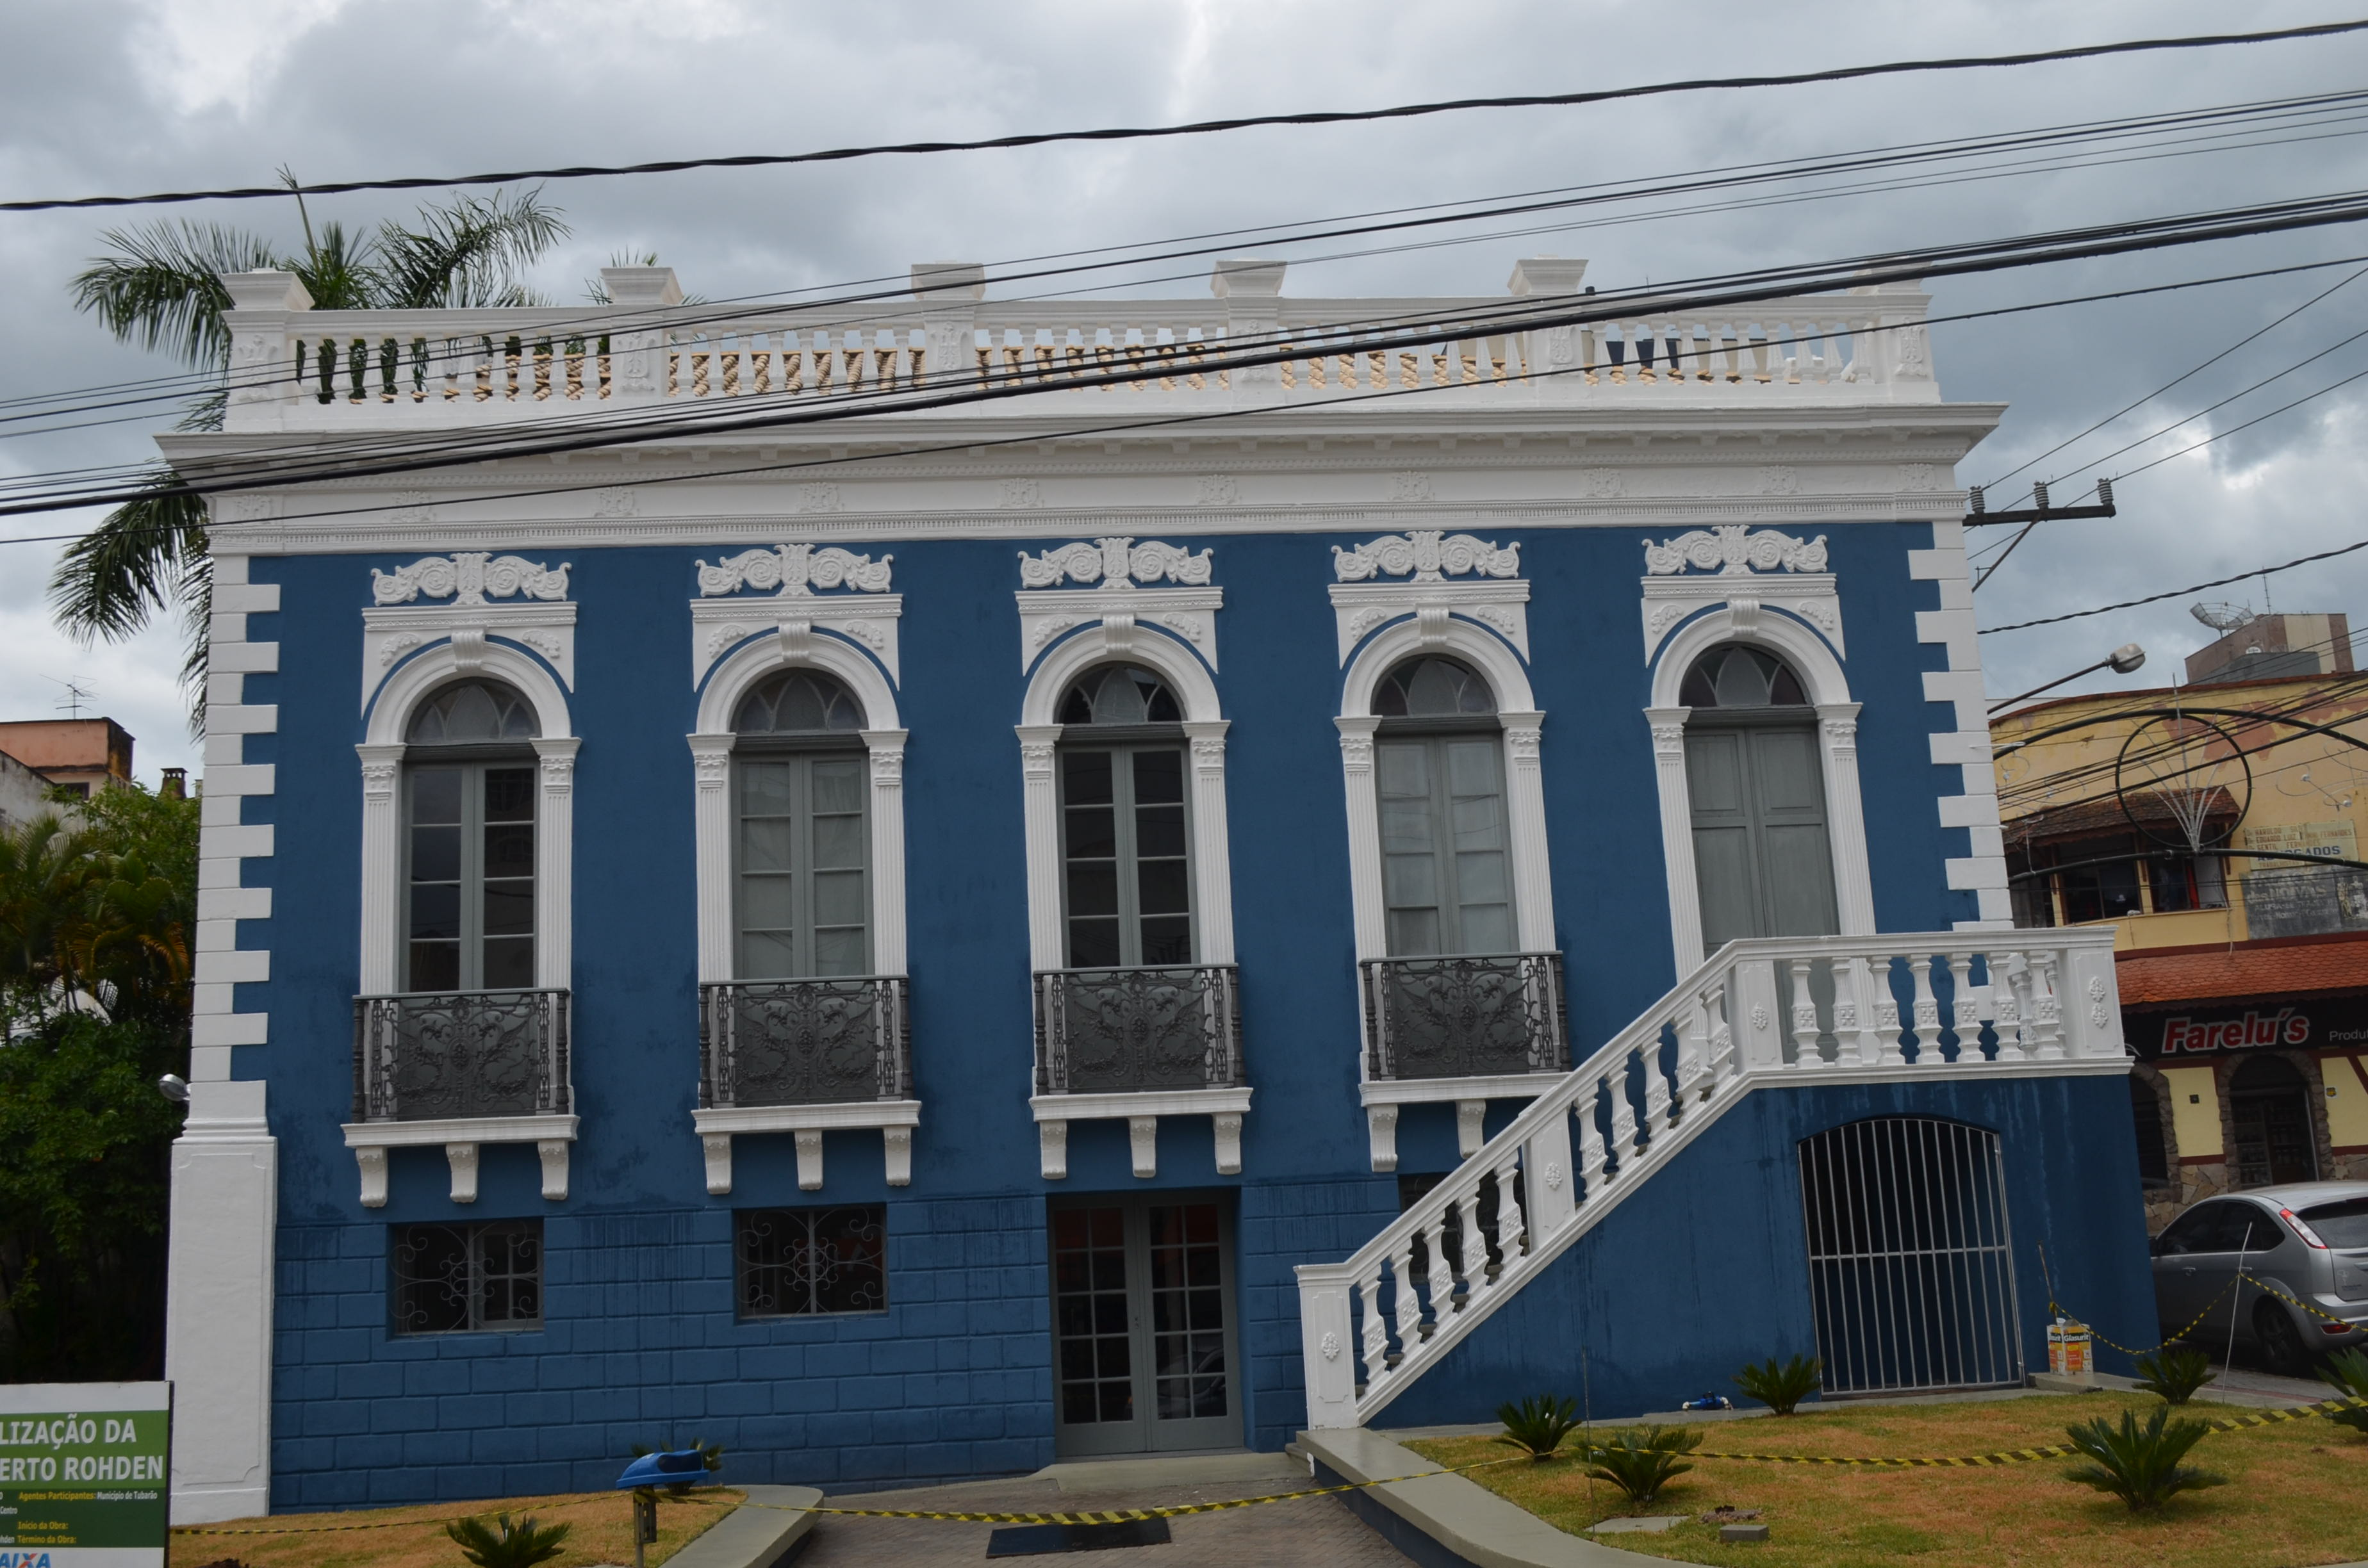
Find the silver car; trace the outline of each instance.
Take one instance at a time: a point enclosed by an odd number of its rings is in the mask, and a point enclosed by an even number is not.
[[[2166,1228],[2152,1243],[2155,1289],[2164,1335],[2185,1331],[2189,1342],[2224,1355],[2232,1339],[2255,1349],[2272,1370],[2291,1375],[2306,1375],[2317,1354],[2368,1342],[2368,1181],[2328,1181],[2260,1187],[2196,1203]],[[2248,1281],[2227,1289],[2241,1272],[2317,1311],[2303,1310]],[[2193,1321],[2211,1307],[2202,1324]]]

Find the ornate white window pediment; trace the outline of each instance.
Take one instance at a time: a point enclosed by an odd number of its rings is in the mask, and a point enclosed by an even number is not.
[[[1448,535],[1439,530],[1417,530],[1402,535],[1390,535],[1346,549],[1334,546],[1336,581],[1328,590],[1336,613],[1338,659],[1344,667],[1363,640],[1391,623],[1411,618],[1417,623],[1425,647],[1446,648],[1451,617],[1476,622],[1503,639],[1526,661],[1530,657],[1525,617],[1530,585],[1520,577],[1519,542],[1503,546],[1465,534]]]
[[[373,604],[364,609],[364,642],[360,697],[365,712],[395,669],[421,650],[449,645],[455,675],[472,675],[485,669],[489,639],[513,644],[539,657],[552,669],[564,689],[573,691],[573,661],[576,605],[566,600],[570,562],[551,566],[515,556],[463,551],[448,556],[427,556],[391,573],[371,569]],[[425,603],[421,600],[450,599],[450,604]]]
[[[1020,666],[1023,674],[1033,668],[1053,644],[1079,627],[1100,626],[1111,657],[1125,657],[1136,638],[1147,631],[1171,637],[1190,648],[1212,671],[1217,668],[1216,611],[1223,607],[1223,590],[1212,585],[1213,550],[1193,552],[1159,541],[1115,536],[1019,555],[1022,589],[1016,594],[1020,624]]]
[[[1694,530],[1659,542],[1645,541],[1646,574],[1641,581],[1645,653],[1648,664],[1674,628],[1703,609],[1725,607],[1738,632],[1747,635],[1763,610],[1773,609],[1798,619],[1824,637],[1838,656],[1846,654],[1836,577],[1828,571],[1825,535],[1806,541],[1773,529],[1754,530],[1744,525],[1723,525],[1713,529]]]
[[[902,685],[897,651],[902,597],[890,592],[893,556],[871,557],[837,548],[796,544],[750,550],[715,562],[695,562],[700,597],[692,601],[692,686],[700,686],[716,665],[751,639],[769,634],[780,639],[783,655],[791,663],[805,663],[815,635],[832,636],[856,645],[882,667],[892,685]]]

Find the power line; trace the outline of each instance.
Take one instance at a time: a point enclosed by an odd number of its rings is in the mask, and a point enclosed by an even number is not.
[[[1982,630],[1981,636],[2047,625],[2142,606],[2288,570],[2305,564],[2351,554],[2368,548],[2368,539],[2348,545],[2307,555],[2272,566],[2251,569],[2241,573],[2181,588],[2114,604]]]
[[[878,156],[1014,149],[1058,143],[1122,142],[1185,137],[1266,127],[1329,125],[1411,119],[1467,110],[1577,106],[1673,94],[1810,85],[1909,74],[2009,67],[2142,52],[2210,48],[2336,36],[2368,29],[2368,19],[2264,31],[2137,40],[2013,54],[1911,60],[1790,74],[1691,79],[1584,92],[1463,98],[1349,111],[1318,111],[1228,118],[1156,127],[1120,127],[1031,133],[967,141],[934,141],[857,146],[785,154],[746,154],[609,165],[575,165],[452,176],[418,176],[158,193],[141,196],[95,196],[0,202],[0,212],[163,205],[213,199],[245,199],[674,173],[703,169],[765,167],[846,161]]]
[[[2368,90],[2256,101],[2117,119],[2072,123],[1991,136],[1894,145],[1838,154],[1725,166],[1691,173],[1520,192],[1498,198],[1389,210],[1312,222],[1333,226],[1311,229],[1300,222],[1099,247],[989,264],[990,268],[1089,256],[1113,256],[1088,264],[999,274],[993,280],[1006,283],[1202,256],[1228,247],[1197,242],[1260,235],[1259,244],[1288,244],[1586,206],[1927,162],[1939,162],[2069,142],[2122,140],[2233,119],[2289,118],[2368,104]],[[2270,141],[2197,146],[2157,139],[2176,151],[2109,158],[2069,153],[1943,177],[1936,175],[1657,210],[1601,222],[1554,225],[1297,258],[1304,265],[1549,233],[1722,211],[1740,210],[1885,190],[1921,188],[2026,173],[2236,150],[2320,138],[2280,137]],[[0,426],[57,417],[62,415],[182,400],[190,392],[283,379],[290,368],[280,363],[233,375],[227,383],[216,369],[0,401],[0,409],[27,405],[30,412],[0,415]],[[793,294],[892,283],[895,286],[791,307],[808,311],[895,300],[910,313],[905,278],[874,278],[704,302],[692,313],[676,312],[667,324],[675,329],[746,315],[753,303]],[[575,316],[535,323],[537,335],[586,332],[615,324],[620,313],[612,306]],[[1177,279],[1172,274],[1100,284],[1068,294]],[[1114,256],[1116,252],[1189,245],[1155,255]],[[145,392],[142,395],[87,402],[97,393]],[[0,437],[85,427],[48,426]],[[429,354],[430,365],[447,357],[440,348]],[[808,328],[828,328],[829,322],[809,322]],[[2348,114],[2332,124],[2361,119]],[[112,465],[130,472],[138,465]]]
[[[2124,298],[2349,263],[2367,258],[2352,256],[2315,263],[2011,305],[1925,318],[1918,324],[1929,326]],[[1104,426],[1074,427],[1050,434],[1037,432],[982,441],[970,437],[934,446],[902,448],[895,456],[928,456],[981,448],[1140,431],[1273,411],[1235,409],[1154,420],[1122,422]],[[542,484],[528,490],[479,493],[454,500],[478,503],[574,493],[588,489],[641,487],[682,482],[691,476],[659,475],[634,477],[606,476],[578,484]],[[705,480],[770,474],[874,460],[875,453],[826,458],[802,458],[713,471],[696,476]],[[1292,412],[1313,413],[1388,398],[1454,389],[1402,387],[1304,405]],[[401,502],[382,506],[283,515],[277,522],[350,517],[391,509]],[[0,544],[71,541],[86,536],[78,533],[0,538]],[[1531,372],[1539,380],[1587,372],[1588,367]],[[218,531],[246,525],[233,521],[207,524],[210,530]]]
[[[2367,267],[2342,279],[2177,377],[1986,484],[1987,490],[2026,471],[2158,397],[2309,309],[2368,273]]]
[[[1763,301],[1822,286],[1867,287],[2092,257],[2368,219],[2368,192],[2348,194],[2001,240],[1968,243],[1833,263],[1775,267],[1733,276],[1742,284],[1689,295],[1678,286],[1623,303],[1577,296],[1535,297],[1507,301],[1484,314],[1461,304],[1419,325],[1323,346],[1325,353],[1370,353],[1427,347],[1442,337],[1465,338]],[[838,421],[885,411],[916,412],[1026,396],[1048,390],[1123,384],[1168,377],[1179,367],[1154,358],[1139,369],[1042,381],[936,391],[895,401],[723,417],[674,415],[583,435],[496,445],[500,436],[456,450],[452,432],[441,430],[415,446],[437,442],[434,454],[350,467],[258,470],[253,477],[209,475],[199,484],[84,493],[0,506],[0,515],[24,515],[146,497],[211,494],[327,477],[356,478],[450,468],[461,462],[546,455],[617,445],[792,427]],[[1244,353],[1221,353],[1180,368],[1199,372],[1252,368],[1306,358],[1306,346],[1284,344]]]

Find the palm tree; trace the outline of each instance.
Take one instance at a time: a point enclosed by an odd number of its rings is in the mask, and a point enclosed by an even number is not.
[[[104,233],[109,252],[96,258],[73,280],[74,301],[121,340],[165,352],[218,378],[227,375],[230,338],[222,318],[232,302],[219,277],[227,272],[275,269],[295,273],[318,308],[330,310],[503,307],[543,303],[518,279],[521,271],[569,233],[558,209],[542,202],[539,187],[513,195],[460,196],[443,205],[423,207],[411,225],[390,221],[358,237],[333,221],[315,232],[299,196],[303,250],[287,256],[265,237],[216,224],[163,222]],[[151,492],[119,507],[66,550],[49,587],[61,626],[82,638],[120,641],[139,631],[161,612],[177,611],[188,638],[183,682],[200,712],[211,602],[211,570],[203,499],[172,491],[176,476],[160,464],[150,476]],[[180,429],[220,429],[226,394],[219,386],[191,403]]]

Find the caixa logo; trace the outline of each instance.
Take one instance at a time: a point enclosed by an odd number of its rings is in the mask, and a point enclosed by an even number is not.
[[[2162,1050],[2165,1055],[2179,1051],[2202,1052],[2278,1045],[2299,1046],[2310,1040],[2311,1025],[2308,1014],[2289,1006],[2270,1014],[2248,1010],[2241,1017],[2196,1023],[2185,1017],[2172,1017],[2165,1023]]]
[[[52,1568],[52,1559],[48,1551],[0,1550],[0,1568]]]

